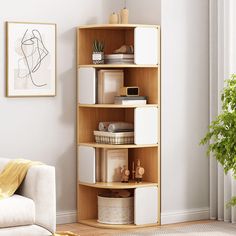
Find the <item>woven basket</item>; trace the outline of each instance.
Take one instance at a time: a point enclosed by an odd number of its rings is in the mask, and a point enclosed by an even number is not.
[[[112,144],[133,144],[134,142],[134,132],[123,132],[115,133],[103,131],[94,131],[95,140],[97,143]]]
[[[130,224],[134,222],[134,197],[122,198],[114,198],[104,197],[98,196],[98,221],[99,223],[112,224]]]

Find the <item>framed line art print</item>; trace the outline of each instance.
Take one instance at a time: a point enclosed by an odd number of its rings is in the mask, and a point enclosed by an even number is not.
[[[39,96],[56,96],[56,24],[44,23],[34,23],[12,22],[7,22],[6,25],[6,59],[7,63],[6,74],[7,79],[6,84],[7,85],[6,92],[7,97],[16,97]]]

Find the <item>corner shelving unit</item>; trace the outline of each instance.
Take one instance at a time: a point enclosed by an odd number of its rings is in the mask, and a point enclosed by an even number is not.
[[[87,146],[97,148],[128,148],[129,158],[129,169],[131,169],[132,162],[140,159],[143,167],[145,168],[145,174],[142,183],[131,182],[127,183],[111,182],[113,183],[98,182],[94,184],[77,182],[77,219],[80,223],[96,227],[107,228],[133,228],[160,225],[160,213],[161,209],[160,196],[161,187],[160,170],[161,157],[160,152],[160,96],[161,91],[160,86],[161,82],[160,73],[160,64],[103,64],[96,65],[92,63],[91,54],[92,56],[92,45],[95,38],[105,42],[105,54],[111,53],[122,45],[134,45],[134,29],[137,27],[153,27],[158,29],[158,56],[160,57],[160,25],[118,24],[106,24],[104,25],[88,25],[77,28],[77,68],[93,67],[97,70],[111,68],[120,68],[124,70],[124,80],[125,86],[130,86],[134,85],[140,87],[140,95],[148,95],[148,105],[128,105],[106,104],[77,104],[77,145]],[[149,187],[154,186],[158,187],[157,211],[158,219],[155,224],[149,224],[137,225],[133,224],[125,225],[118,225],[102,224],[97,222],[97,194],[103,189],[134,189],[142,187]],[[96,143],[92,132],[97,129],[98,121],[119,121],[134,122],[134,109],[140,107],[158,107],[158,121],[157,119],[159,131],[158,144],[144,144],[138,145],[134,144],[122,145],[115,145]]]

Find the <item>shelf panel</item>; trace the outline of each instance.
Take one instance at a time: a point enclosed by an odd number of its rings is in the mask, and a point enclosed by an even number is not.
[[[160,226],[160,224],[159,223],[153,224],[138,225],[132,224],[103,224],[96,221],[98,220],[94,219],[89,219],[85,220],[79,220],[79,223],[84,224],[90,226],[101,228],[110,229],[131,229],[147,227],[153,227]]]
[[[78,27],[80,29],[114,29],[112,30],[117,29],[130,29],[138,27],[155,27],[160,28],[160,25],[153,25],[137,24],[98,24],[94,25],[86,25]]]
[[[93,108],[130,108],[145,107],[158,107],[158,104],[153,104],[137,105],[129,105],[113,104],[78,104],[78,107]]]
[[[88,183],[79,182],[80,186],[81,185],[87,186],[95,188],[110,189],[132,189],[141,187],[145,187],[158,186],[158,183],[146,182],[139,183],[133,182],[126,183],[116,182],[109,182],[111,183],[103,182],[97,182],[96,184],[92,184]]]
[[[139,64],[140,65],[134,64],[84,64],[80,65],[79,63],[78,68],[90,67],[97,68],[159,68],[159,65],[151,64],[147,64],[143,65]]]
[[[143,148],[154,147],[158,147],[158,144],[145,144],[141,145],[131,144],[124,144],[120,145],[116,144],[118,145],[112,144],[106,144],[91,142],[87,143],[80,143],[77,145],[87,146],[97,148],[112,148],[116,149],[123,148]]]

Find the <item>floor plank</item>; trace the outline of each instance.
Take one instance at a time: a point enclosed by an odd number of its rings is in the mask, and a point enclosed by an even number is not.
[[[106,229],[96,228],[89,226],[84,225],[76,223],[71,224],[57,225],[57,230],[60,231],[71,231],[71,232],[79,234],[81,236],[100,236],[111,235],[117,233],[132,231],[132,232],[136,231],[137,232],[144,232],[145,234],[145,231],[150,230],[151,227],[146,228],[142,228],[134,230],[118,230]],[[176,224],[166,225],[158,227],[159,228],[167,227],[169,228],[174,227],[172,228],[183,226],[194,224],[210,223],[213,220],[206,220],[204,221],[199,221],[180,223]]]

